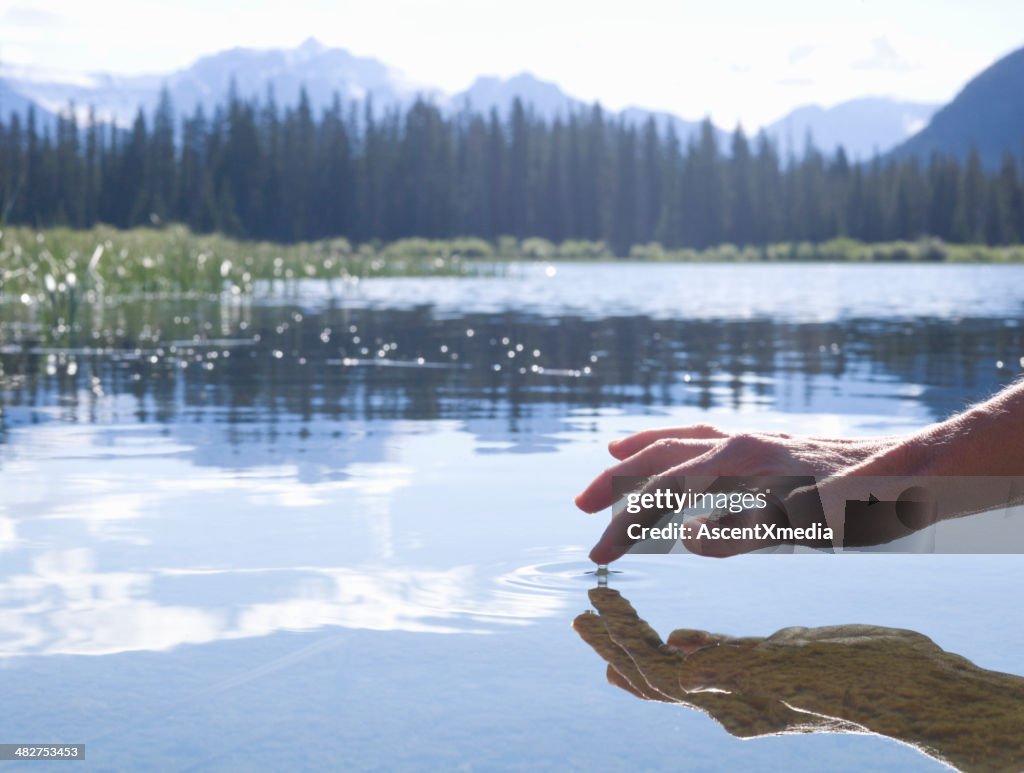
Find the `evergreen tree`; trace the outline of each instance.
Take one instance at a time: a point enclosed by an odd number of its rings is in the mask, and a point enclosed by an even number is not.
[[[371,102],[347,105],[338,97],[317,116],[304,89],[296,105],[281,112],[270,90],[264,99],[242,98],[233,85],[224,104],[209,116],[200,108],[178,120],[166,90],[151,116],[140,110],[129,128],[111,126],[91,111],[82,126],[74,106],[44,123],[33,109],[0,122],[0,222],[81,227],[103,222],[123,227],[180,221],[201,232],[219,230],[248,237],[286,241],[345,235],[354,241],[462,236],[603,240],[624,255],[632,245],[656,240],[667,247],[706,247],[729,241],[741,245],[850,237],[866,241],[936,237],[956,242],[1018,243],[1024,236],[1024,184],[1017,159],[1008,154],[996,172],[987,173],[975,151],[964,162],[935,155],[924,166],[913,160],[851,163],[841,149],[827,160],[808,139],[803,154],[782,160],[774,143],[762,132],[751,142],[739,127],[723,153],[714,127],[706,120],[684,148],[671,124],[661,129],[653,118],[639,125],[610,117],[597,105],[544,121],[518,100],[505,115],[464,112],[449,116],[425,99],[377,115]]]

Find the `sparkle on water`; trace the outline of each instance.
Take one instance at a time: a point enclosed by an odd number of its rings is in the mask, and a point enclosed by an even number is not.
[[[131,298],[80,309],[73,325],[32,299],[0,298],[0,651],[4,672],[5,738],[86,742],[93,763],[106,769],[325,768],[344,762],[350,769],[554,768],[727,769],[851,770],[941,770],[938,762],[878,735],[785,736],[740,743],[702,713],[637,698],[608,684],[605,663],[569,628],[595,584],[620,586],[655,631],[684,627],[761,637],[784,627],[866,623],[916,630],[987,669],[1024,674],[1024,625],[1014,613],[1024,582],[1018,557],[758,556],[717,561],[683,556],[628,556],[612,568],[586,559],[607,518],[578,513],[571,499],[609,461],[607,441],[651,426],[711,422],[731,432],[755,429],[825,436],[899,433],[940,418],[1018,378],[1024,366],[1024,266],[716,266],[533,264],[496,278],[371,280],[339,286],[317,281],[258,287],[254,298],[227,293]],[[209,261],[219,281],[225,256]]]

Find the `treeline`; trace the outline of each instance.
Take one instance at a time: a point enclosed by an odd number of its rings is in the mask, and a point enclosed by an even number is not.
[[[41,129],[35,114],[12,115],[0,127],[0,221],[37,227],[185,223],[193,230],[285,242],[340,236],[359,242],[410,237],[540,237],[557,243],[570,239],[603,241],[622,255],[633,245],[653,242],[671,248],[823,241],[841,236],[873,243],[933,236],[954,243],[1014,244],[1024,238],[1024,194],[1018,162],[1008,154],[997,173],[986,174],[976,153],[964,161],[936,156],[923,165],[916,161],[851,163],[842,150],[829,158],[809,145],[799,158],[787,157],[763,134],[749,140],[739,128],[722,149],[709,122],[686,144],[670,129],[662,132],[653,121],[637,126],[611,117],[597,106],[562,119],[543,121],[517,100],[507,115],[466,113],[450,116],[425,101],[377,116],[371,106],[335,104],[316,115],[304,93],[297,106],[281,109],[272,99],[243,99],[234,94],[210,116],[199,110],[179,121],[166,93],[152,116],[139,113],[131,129],[116,129],[91,117],[81,126],[71,110],[57,119],[55,130]]]

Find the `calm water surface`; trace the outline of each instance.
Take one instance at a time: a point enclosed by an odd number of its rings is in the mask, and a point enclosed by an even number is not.
[[[858,436],[905,431],[945,416],[1017,378],[1024,363],[1024,266],[632,266],[576,265],[516,267],[500,278],[367,281],[359,284],[265,288],[260,298],[135,299],[88,313],[75,337],[52,340],[33,311],[10,300],[0,305],[0,654],[5,712],[1,742],[86,743],[89,767],[183,769],[675,769],[822,770],[944,769],[910,747],[873,735],[774,736],[741,742],[701,712],[638,699],[606,683],[604,663],[569,627],[595,583],[585,556],[606,518],[576,512],[571,498],[608,461],[603,446],[617,435],[654,425],[711,421],[724,427]],[[663,637],[679,626],[761,637],[787,626],[866,623],[912,629],[987,669],[1024,674],[1024,626],[1018,613],[1024,564],[1018,556],[772,556],[714,560],[676,556],[628,556],[610,582]]]

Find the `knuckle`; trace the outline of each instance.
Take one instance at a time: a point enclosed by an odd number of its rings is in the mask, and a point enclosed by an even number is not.
[[[698,436],[713,437],[717,437],[723,434],[716,426],[708,423],[699,423],[691,426],[691,431]]]
[[[678,441],[672,438],[660,438],[652,443],[649,447],[653,452],[658,454],[671,453],[678,445]]]
[[[647,453],[649,459],[658,460],[670,461],[678,455],[679,451],[679,441],[674,438],[668,437],[664,437],[652,442],[648,447]]]
[[[754,434],[746,433],[730,436],[726,444],[731,451],[741,453],[756,453],[766,448],[769,444],[767,440]]]

